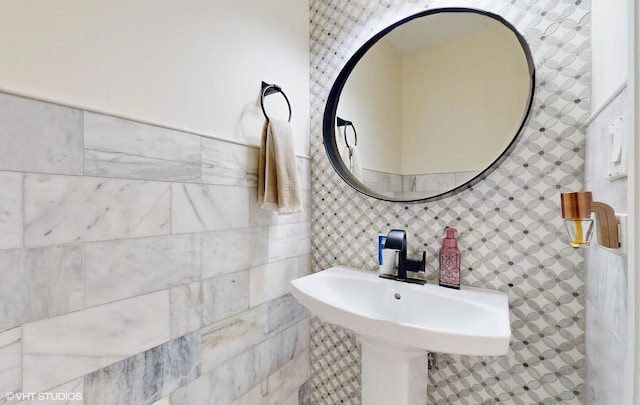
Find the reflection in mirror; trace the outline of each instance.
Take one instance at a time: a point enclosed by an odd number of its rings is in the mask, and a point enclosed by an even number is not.
[[[347,182],[366,194],[393,201],[424,200],[434,196],[441,196],[480,176],[509,149],[527,117],[533,94],[533,66],[528,48],[517,32],[499,17],[469,9],[447,9],[441,12],[432,12],[399,25],[363,47],[371,46],[361,55],[356,54],[341,73],[344,83],[335,83],[332,93],[343,84],[341,92],[336,95],[337,106],[331,106],[331,95],[325,115],[335,108],[337,115],[358,129],[358,146],[346,144],[353,135],[348,126],[339,126],[335,118],[324,117],[333,121],[333,138],[342,165],[332,162],[338,171],[342,168],[353,169],[353,151],[359,155],[362,173],[340,173]],[[331,159],[330,144],[327,148]]]
[[[359,181],[363,181],[363,173],[361,159],[357,145],[358,142],[355,127],[351,121],[337,117],[336,123],[337,121],[338,132],[342,132],[344,143],[344,147],[342,148],[341,157],[351,174]],[[352,139],[350,142],[349,140],[348,128],[352,130]]]

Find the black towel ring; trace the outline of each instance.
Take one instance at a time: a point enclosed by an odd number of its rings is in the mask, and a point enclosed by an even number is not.
[[[288,106],[289,114],[288,122],[291,122],[292,112],[291,106],[289,100],[286,95],[283,91],[281,87],[275,84],[268,84],[263,81],[262,86],[261,97],[260,102],[263,113],[268,123],[269,117],[266,112],[264,105],[264,98],[271,94],[278,93],[282,94]]]
[[[340,127],[344,127],[343,131],[345,143],[347,147],[350,147],[347,137],[346,129],[349,125],[351,127],[354,133],[354,146],[357,146],[358,140],[356,131],[354,126],[352,122],[350,121],[345,120],[339,117],[337,117],[337,126]]]

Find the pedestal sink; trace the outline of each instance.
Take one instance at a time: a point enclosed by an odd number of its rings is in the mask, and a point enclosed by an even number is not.
[[[299,302],[324,321],[352,330],[359,335],[362,346],[362,405],[408,404],[426,404],[427,382],[426,356],[429,351],[456,354],[492,356],[507,354],[511,335],[507,293],[467,287],[456,290],[430,285],[417,285],[379,278],[376,273],[338,266],[291,281],[291,293]]]

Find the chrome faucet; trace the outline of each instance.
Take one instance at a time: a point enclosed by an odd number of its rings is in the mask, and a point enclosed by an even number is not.
[[[400,281],[418,284],[425,284],[426,280],[411,278],[407,277],[407,271],[416,272],[425,272],[426,253],[422,251],[422,260],[412,260],[407,258],[407,245],[406,232],[403,230],[398,230],[394,229],[389,232],[386,239],[384,248],[398,250],[399,252],[398,267],[397,276],[384,274],[380,275],[380,277],[393,279]]]

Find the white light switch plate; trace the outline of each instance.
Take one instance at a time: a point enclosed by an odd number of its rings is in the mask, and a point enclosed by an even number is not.
[[[613,180],[625,177],[627,176],[627,164],[625,120],[623,116],[619,116],[609,125],[607,133],[608,155],[608,171],[607,176],[609,180]]]

